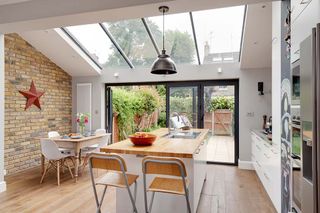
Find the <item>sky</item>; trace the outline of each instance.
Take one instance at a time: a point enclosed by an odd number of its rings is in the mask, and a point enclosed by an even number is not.
[[[244,11],[245,6],[236,6],[238,7],[233,7],[200,11],[193,12],[193,17],[200,57],[200,60],[203,61],[204,53],[204,46],[207,42],[210,47],[210,53],[237,52],[241,49],[240,48]],[[109,49],[113,45],[107,36],[98,24],[91,24],[89,25],[83,25],[68,27],[67,28],[91,54],[93,53],[98,56],[98,60],[101,65],[108,61],[109,56],[113,51]],[[192,37],[192,28],[189,13],[181,13],[179,14],[165,15],[165,30],[178,30],[184,32],[188,32]],[[162,16],[157,16],[148,18],[157,24],[162,31]]]

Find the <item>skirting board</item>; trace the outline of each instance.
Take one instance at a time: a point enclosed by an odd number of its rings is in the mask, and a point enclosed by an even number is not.
[[[249,170],[254,170],[254,168],[251,161],[243,161],[239,160],[238,164],[238,168],[240,169]]]
[[[0,182],[0,193],[6,191],[6,183],[7,182],[4,181]]]

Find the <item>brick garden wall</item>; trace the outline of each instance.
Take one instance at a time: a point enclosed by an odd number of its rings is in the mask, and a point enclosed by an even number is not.
[[[5,37],[5,157],[5,168],[8,174],[12,174],[39,165],[40,161],[40,145],[39,140],[35,138],[48,132],[53,130],[58,131],[62,134],[71,132],[71,111],[72,107],[71,98],[71,77],[59,67],[25,41],[17,34],[7,34]],[[42,110],[34,106],[24,111],[26,100],[17,90],[29,90],[30,84],[33,79],[37,90],[46,92],[40,99]]]

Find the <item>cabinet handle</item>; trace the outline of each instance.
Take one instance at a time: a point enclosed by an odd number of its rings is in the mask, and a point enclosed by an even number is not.
[[[257,165],[261,168],[261,166],[258,161],[256,161]]]
[[[256,146],[259,151],[261,151],[261,149],[257,144]]]
[[[272,149],[271,150],[274,154],[278,154],[278,152],[277,152]]]
[[[264,155],[267,159],[270,159],[270,155],[269,157],[265,152]]]
[[[307,4],[312,0],[301,0],[300,4],[303,5],[303,4]]]
[[[267,174],[265,172],[263,173],[266,179],[269,180],[270,180]]]

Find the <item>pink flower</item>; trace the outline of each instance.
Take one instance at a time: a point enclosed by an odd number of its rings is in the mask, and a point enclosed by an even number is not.
[[[79,124],[80,120],[78,117],[76,121],[77,122],[78,122]]]

